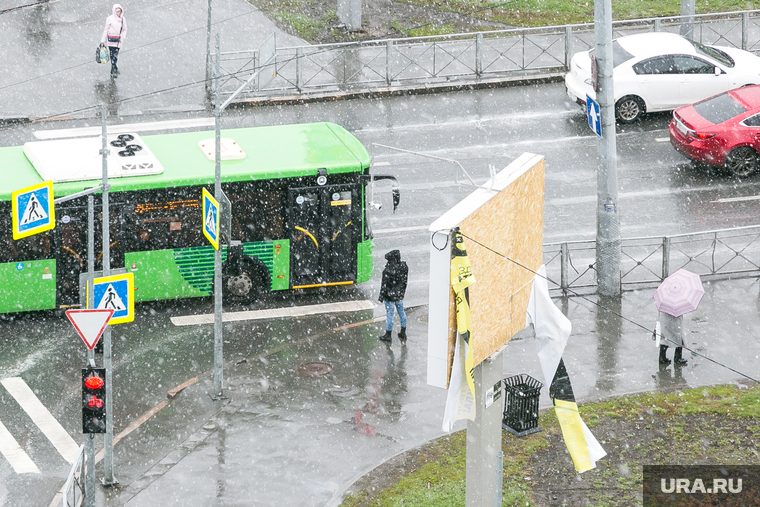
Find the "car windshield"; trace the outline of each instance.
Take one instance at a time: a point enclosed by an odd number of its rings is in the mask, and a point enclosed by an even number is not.
[[[612,44],[613,50],[613,68],[617,67],[623,63],[633,58],[633,55],[620,46],[620,44],[614,39]],[[591,58],[593,58],[595,50],[591,50],[589,53]]]
[[[690,43],[694,46],[697,51],[697,53],[711,58],[730,68],[733,68],[735,64],[734,60],[726,53],[716,48],[704,45],[698,42],[689,40]]]
[[[738,115],[745,113],[746,109],[730,95],[727,92],[713,97],[694,104],[693,106],[697,113],[714,124],[718,124],[726,121]]]

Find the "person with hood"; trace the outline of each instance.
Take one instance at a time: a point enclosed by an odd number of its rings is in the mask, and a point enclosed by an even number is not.
[[[109,48],[111,67],[111,76],[115,78],[119,75],[119,71],[117,67],[117,62],[120,49],[125,39],[127,31],[127,24],[124,15],[123,7],[119,4],[114,4],[112,8],[112,14],[107,17],[103,34],[100,42]]]
[[[382,273],[382,278],[379,301],[385,303],[386,315],[386,333],[378,338],[381,340],[390,343],[392,340],[391,334],[393,327],[394,309],[398,311],[401,326],[398,337],[402,344],[405,344],[407,339],[406,330],[406,316],[403,302],[408,280],[408,267],[405,261],[401,261],[400,250],[392,250],[385,255],[387,263]]]

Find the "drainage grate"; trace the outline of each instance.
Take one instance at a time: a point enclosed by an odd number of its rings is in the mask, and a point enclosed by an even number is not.
[[[304,363],[298,366],[297,371],[298,369],[299,374],[306,376],[311,376],[315,377],[329,374],[333,371],[333,367],[329,364],[320,362],[312,362],[308,363]]]

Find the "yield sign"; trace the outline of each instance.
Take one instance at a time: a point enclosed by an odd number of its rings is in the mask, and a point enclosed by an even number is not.
[[[109,322],[114,312],[114,309],[79,309],[77,310],[68,310],[65,312],[68,318],[89,349],[93,349]]]

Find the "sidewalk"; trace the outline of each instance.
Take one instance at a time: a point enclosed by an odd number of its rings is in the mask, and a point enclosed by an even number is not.
[[[337,506],[345,491],[355,480],[389,458],[442,435],[441,424],[446,392],[426,385],[427,307],[417,306],[409,310],[409,342],[405,349],[395,340],[390,349],[376,339],[382,326],[378,308],[338,318],[328,315],[268,322],[273,334],[287,331],[281,345],[258,357],[247,358],[225,368],[229,400],[219,403],[210,401],[211,379],[207,377],[184,390],[160,413],[116,446],[116,468],[127,461],[143,470],[135,476],[117,475],[123,487],[112,492],[105,505],[153,506],[182,505]],[[608,301],[603,304],[624,317],[617,317],[595,305],[596,297],[555,300],[574,324],[564,357],[579,403],[635,392],[678,389],[724,383],[750,382],[735,373],[708,360],[685,352],[689,363],[680,379],[673,378],[673,366],[660,372],[651,333],[635,324],[651,329],[657,315],[651,289],[623,293],[619,306]],[[751,376],[757,372],[760,361],[760,280],[753,278],[705,283],[706,294],[697,311],[685,317],[688,347],[716,361]],[[511,341],[504,354],[504,377],[525,372],[543,381],[532,338],[523,332]],[[150,445],[153,434],[174,426],[192,428],[158,463],[139,463],[141,454],[129,452]],[[316,378],[297,373],[300,366],[310,362],[328,363],[333,372]],[[542,409],[551,406],[545,385],[540,400]]]

